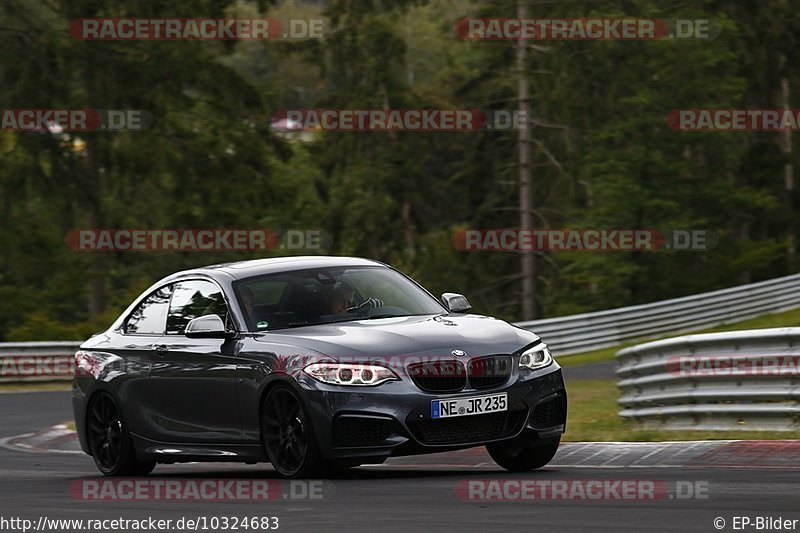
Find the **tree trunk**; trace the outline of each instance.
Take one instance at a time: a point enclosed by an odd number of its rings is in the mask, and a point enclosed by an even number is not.
[[[88,313],[90,318],[95,318],[105,310],[107,301],[107,289],[106,285],[107,273],[106,254],[102,252],[94,252],[90,258],[91,264],[89,271]],[[86,149],[87,155],[86,162],[89,181],[92,185],[93,194],[89,201],[87,221],[90,229],[103,227],[100,213],[102,197],[102,177],[98,163],[97,144],[95,139],[91,134],[86,137]]]
[[[521,36],[517,43],[518,99],[518,110],[521,118],[524,122],[518,133],[519,193],[520,217],[520,231],[532,229],[533,208],[531,191],[532,185],[531,144],[531,133],[527,122],[530,112],[530,100],[526,66],[527,58],[527,42]],[[533,251],[521,251],[521,262],[522,290],[522,320],[530,320],[536,318],[535,256]],[[517,18],[522,19],[527,18],[527,7],[524,0],[517,0]]]
[[[780,143],[781,151],[785,159],[784,170],[784,186],[786,193],[786,198],[787,212],[789,219],[787,226],[786,245],[787,243],[787,261],[790,274],[795,271],[796,242],[794,212],[794,182],[792,158],[792,129],[786,128],[781,133],[781,141]],[[781,104],[784,110],[790,110],[790,88],[788,78],[784,77],[781,80]]]
[[[101,228],[104,223],[102,214],[103,208],[103,175],[101,170],[99,142],[95,134],[88,133],[85,140],[86,144],[86,172],[91,193],[88,199],[87,214],[87,221],[90,228]],[[95,252],[90,259],[88,290],[88,314],[90,318],[95,318],[105,310],[107,303],[107,283],[108,271],[106,254],[101,252]],[[97,103],[100,92],[98,87],[97,70],[94,66],[94,54],[87,52],[85,63],[85,86],[87,101]]]
[[[407,199],[403,202],[402,209],[402,216],[404,236],[405,244],[408,255],[411,259],[414,259],[416,255],[415,250],[415,246],[414,231],[411,213],[411,202]]]

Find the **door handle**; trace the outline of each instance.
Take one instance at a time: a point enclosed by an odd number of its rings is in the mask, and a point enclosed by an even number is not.
[[[163,356],[167,354],[169,350],[167,346],[163,344],[154,344],[151,348],[152,353],[153,353],[158,356]]]

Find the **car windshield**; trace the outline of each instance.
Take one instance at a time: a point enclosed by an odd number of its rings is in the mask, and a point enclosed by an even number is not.
[[[357,320],[439,314],[446,313],[445,309],[425,291],[400,273],[386,267],[341,267],[337,268],[311,269],[249,278],[235,284],[236,296],[247,321],[248,329],[255,332]]]

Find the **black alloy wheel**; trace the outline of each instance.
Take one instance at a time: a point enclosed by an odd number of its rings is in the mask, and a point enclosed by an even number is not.
[[[145,475],[151,472],[155,466],[155,462],[145,462],[137,460],[130,436],[121,413],[115,401],[111,395],[105,392],[98,392],[92,399],[87,412],[87,434],[91,453],[98,468],[102,473],[109,476],[130,475]]]
[[[322,459],[314,435],[310,419],[307,415],[300,398],[289,386],[279,385],[270,391],[265,399],[262,411],[262,437],[264,446],[270,461],[277,472],[287,478],[307,477],[321,471]]]

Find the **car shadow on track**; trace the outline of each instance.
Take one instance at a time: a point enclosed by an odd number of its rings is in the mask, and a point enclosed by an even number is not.
[[[338,481],[354,480],[352,481],[412,478],[440,478],[470,476],[479,476],[483,478],[503,478],[521,476],[540,476],[544,477],[561,472],[564,470],[546,468],[528,472],[509,472],[500,468],[494,469],[464,467],[460,468],[439,469],[405,468],[400,466],[390,468],[360,467],[308,479],[316,479]],[[82,481],[106,479],[156,479],[160,480],[179,479],[183,480],[224,479],[263,479],[285,481],[289,481],[279,475],[273,469],[247,469],[227,470],[205,469],[198,471],[189,467],[184,470],[158,471],[158,466],[153,473],[145,477],[118,478],[98,476],[82,476],[73,478],[74,481]]]

